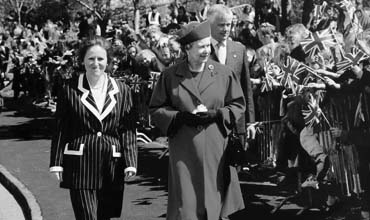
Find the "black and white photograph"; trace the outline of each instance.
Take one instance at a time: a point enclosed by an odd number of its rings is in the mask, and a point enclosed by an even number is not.
[[[370,0],[0,0],[0,220],[270,220],[370,220]]]

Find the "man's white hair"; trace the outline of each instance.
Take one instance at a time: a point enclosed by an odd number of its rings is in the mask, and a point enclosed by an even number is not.
[[[232,17],[233,15],[232,10],[228,7],[222,4],[215,4],[210,7],[207,12],[207,20],[211,23],[213,23],[214,22],[216,18],[221,17]]]

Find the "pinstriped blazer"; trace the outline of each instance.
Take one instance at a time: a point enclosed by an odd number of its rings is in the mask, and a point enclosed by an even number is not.
[[[123,188],[124,174],[124,169],[130,167],[137,168],[137,155],[135,119],[133,116],[131,92],[128,86],[108,76],[107,92],[103,111],[99,112],[89,88],[86,76],[83,74],[77,78],[65,83],[59,91],[56,116],[57,122],[55,134],[52,139],[50,162],[50,169],[63,171],[62,181],[60,185],[64,188],[81,189],[99,189],[103,186],[107,186],[115,188]]]

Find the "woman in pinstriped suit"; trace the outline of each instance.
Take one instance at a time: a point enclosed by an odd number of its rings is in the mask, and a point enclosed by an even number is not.
[[[67,82],[60,88],[58,96],[57,115],[56,113],[57,125],[56,132],[52,139],[50,163],[50,172],[55,173],[60,182],[60,187],[69,189],[73,209],[77,220],[104,220],[120,216],[121,212],[123,199],[124,179],[130,178],[136,174],[137,157],[135,121],[132,112],[132,102],[130,90],[128,86],[108,76],[105,72],[107,65],[110,60],[109,52],[110,44],[101,37],[93,37],[83,42],[80,51],[79,58],[83,62],[86,72],[78,77]]]

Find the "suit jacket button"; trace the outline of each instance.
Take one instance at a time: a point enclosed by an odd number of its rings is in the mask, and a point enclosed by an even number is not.
[[[200,131],[204,128],[203,127],[202,125],[198,125],[197,128],[198,131]]]
[[[97,136],[100,137],[102,136],[102,134],[99,130],[99,132],[97,132]]]

